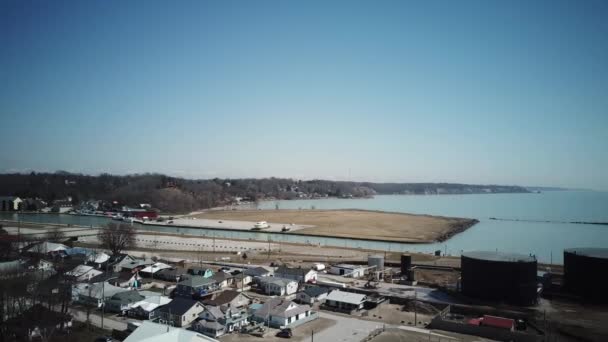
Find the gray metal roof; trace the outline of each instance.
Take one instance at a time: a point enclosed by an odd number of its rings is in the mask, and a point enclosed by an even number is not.
[[[316,297],[322,294],[330,292],[329,291],[329,289],[324,287],[317,286],[313,286],[305,289],[303,292],[312,297]]]
[[[291,268],[283,266],[279,266],[281,267],[278,267],[274,273],[276,274],[274,275],[289,275],[304,276],[313,270],[306,268]]]
[[[194,306],[199,302],[191,299],[179,298],[174,298],[171,302],[157,309],[161,312],[171,313],[173,315],[183,315]]]
[[[342,302],[352,304],[358,305],[366,300],[366,295],[362,294],[342,291],[334,290],[327,295],[327,300],[330,301]]]
[[[473,251],[469,252],[465,252],[461,255],[464,257],[480,260],[500,262],[536,262],[536,258],[532,256],[529,256],[521,254],[490,251]]]
[[[133,291],[129,291],[121,292],[117,293],[112,296],[112,299],[117,300],[123,302],[136,302],[145,299],[145,297],[141,295],[136,291],[132,290]]]
[[[191,287],[195,288],[196,287],[203,286],[209,284],[216,283],[216,280],[215,280],[211,278],[205,278],[201,276],[191,276],[191,277],[182,281],[177,284]]]
[[[272,284],[280,286],[286,286],[291,283],[297,283],[297,281],[291,279],[272,277],[266,277],[262,279],[259,281],[263,284]]]
[[[594,258],[608,259],[608,248],[571,248],[569,249],[565,249],[565,252],[578,255]]]
[[[244,270],[244,274],[254,276],[262,276],[270,274],[272,272],[262,267],[255,267],[257,268],[252,268]]]

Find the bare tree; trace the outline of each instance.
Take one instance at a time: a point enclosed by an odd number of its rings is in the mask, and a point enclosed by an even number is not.
[[[45,240],[53,242],[58,242],[62,241],[66,239],[66,236],[64,232],[58,229],[53,229],[48,231],[47,231],[44,237]]]
[[[121,224],[109,223],[106,228],[101,228],[98,234],[98,238],[101,243],[102,248],[110,250],[113,255],[117,255],[124,250],[133,247],[135,244],[135,229],[130,225],[122,223]]]

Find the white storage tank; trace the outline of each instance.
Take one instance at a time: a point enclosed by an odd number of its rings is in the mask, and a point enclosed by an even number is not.
[[[320,263],[314,263],[312,267],[312,269],[318,271],[322,271],[326,269],[324,268],[326,268],[324,264]]]
[[[375,269],[369,271],[380,271],[384,270],[384,256],[380,255],[371,255],[369,256],[368,257],[368,266],[376,266]]]

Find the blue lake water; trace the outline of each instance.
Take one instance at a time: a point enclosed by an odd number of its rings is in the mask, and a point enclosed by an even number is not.
[[[432,252],[439,249],[452,255],[459,255],[462,251],[479,250],[494,250],[533,254],[542,262],[562,263],[563,249],[574,247],[608,247],[608,226],[561,223],[557,221],[581,221],[608,222],[608,192],[572,191],[552,191],[539,194],[491,194],[469,195],[384,195],[369,199],[337,199],[273,201],[259,203],[259,209],[274,209],[278,203],[280,209],[309,209],[313,206],[317,209],[362,209],[475,218],[481,222],[443,243],[423,244],[411,244],[331,238],[313,237],[275,233],[184,228],[176,227],[141,226],[149,230],[191,235],[260,240],[268,240],[298,243],[306,243],[345,247],[405,252],[409,251]],[[0,213],[0,218],[25,221],[100,226],[108,223],[109,219],[99,217],[67,215]],[[490,220],[490,217],[521,220],[552,221],[556,222],[501,221]]]
[[[458,254],[462,251],[475,250],[494,250],[533,254],[541,261],[546,262],[563,263],[563,249],[574,247],[608,247],[608,225],[589,225],[552,222],[502,221],[490,220],[491,217],[509,219],[544,221],[579,221],[608,222],[608,192],[576,191],[548,191],[543,193],[513,194],[436,195],[393,195],[377,196],[371,199],[333,199],[282,201],[261,203],[260,208],[272,209],[278,204],[280,209],[309,209],[313,206],[318,209],[340,209],[351,208],[461,217],[477,218],[480,223],[442,243],[416,246],[415,250],[428,251],[437,249],[446,250],[450,254]]]

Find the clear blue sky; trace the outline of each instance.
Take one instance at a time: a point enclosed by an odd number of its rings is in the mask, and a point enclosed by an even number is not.
[[[159,172],[191,178],[276,176],[281,177],[420,182],[436,181],[582,187],[608,190],[608,1],[180,1],[0,1],[0,7],[0,172],[33,170],[42,171],[64,170],[94,174],[109,173]]]

